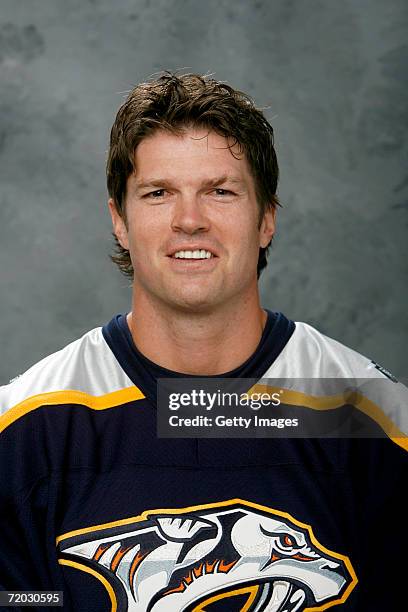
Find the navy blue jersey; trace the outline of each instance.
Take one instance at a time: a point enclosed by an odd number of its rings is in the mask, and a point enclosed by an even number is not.
[[[153,364],[136,350],[124,316],[120,315],[32,367],[0,391],[0,514],[0,590],[63,590],[64,609],[79,612],[111,611],[268,612],[327,610],[385,612],[403,608],[407,598],[402,570],[405,566],[405,529],[404,488],[407,472],[406,439],[158,439],[156,433],[156,379],[183,376]],[[223,374],[223,378],[302,377],[383,377],[376,364],[302,323],[293,323],[280,314],[270,313],[257,352],[236,370]],[[380,422],[390,420],[385,406]],[[401,422],[406,419],[404,407]]]

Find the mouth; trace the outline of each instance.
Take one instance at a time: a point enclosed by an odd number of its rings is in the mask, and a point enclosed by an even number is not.
[[[181,249],[170,252],[167,257],[172,270],[182,272],[208,272],[213,270],[217,263],[219,258],[212,250],[197,248],[191,249]]]
[[[197,249],[195,250],[180,250],[176,252],[171,256],[176,259],[191,260],[197,260],[210,259],[216,256],[210,251],[202,249]]]
[[[306,594],[303,588],[299,587],[293,583],[285,580],[278,580],[271,583],[267,583],[264,587],[262,595],[266,598],[264,604],[267,608],[268,612],[283,612],[284,610],[288,612],[294,612],[302,608],[302,610],[306,599]],[[270,597],[268,598],[269,593],[265,593],[265,586],[270,590]],[[265,608],[261,606],[259,607],[255,607],[254,610],[261,610]]]
[[[184,612],[219,612],[228,610],[228,612],[238,612],[244,610],[248,612],[294,612],[303,610],[306,603],[306,593],[304,589],[293,583],[285,580],[280,579],[272,582],[260,583],[252,584],[244,586],[240,585],[235,589],[215,593],[191,604]]]
[[[172,259],[175,259],[185,261],[194,261],[207,260],[212,259],[217,257],[215,253],[211,250],[198,248],[192,248],[188,249],[181,249],[173,251],[167,255]]]

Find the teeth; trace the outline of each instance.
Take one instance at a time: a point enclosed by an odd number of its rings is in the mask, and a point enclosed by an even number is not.
[[[294,609],[293,607],[294,612],[299,608],[300,603],[304,602],[306,596],[303,590],[299,589],[292,595],[290,599],[290,603],[296,603],[298,604]]]
[[[212,256],[211,252],[204,250],[197,250],[191,251],[187,250],[185,251],[179,251],[174,254],[175,259],[176,258],[195,259],[208,259],[212,257]]]
[[[290,584],[286,581],[275,581],[273,585],[273,591],[272,596],[269,602],[267,609],[268,612],[278,612],[285,599],[290,588]]]

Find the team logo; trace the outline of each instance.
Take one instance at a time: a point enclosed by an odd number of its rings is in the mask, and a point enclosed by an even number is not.
[[[58,539],[60,563],[88,572],[100,580],[110,595],[113,610],[121,612],[214,612],[222,609],[232,612],[292,612],[322,610],[345,601],[357,582],[353,568],[347,557],[329,550],[317,541],[310,526],[302,523],[286,513],[238,499],[219,503],[180,509],[148,511],[137,517],[65,534]]]
[[[371,362],[375,367],[378,370],[385,376],[391,380],[393,382],[398,383],[398,379],[388,370],[373,360]]]

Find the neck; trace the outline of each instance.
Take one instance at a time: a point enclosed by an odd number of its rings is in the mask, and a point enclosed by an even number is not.
[[[267,317],[266,313],[260,307],[258,294],[255,294],[250,303],[225,306],[222,311],[216,309],[212,312],[194,313],[169,309],[164,305],[149,307],[140,296],[133,300],[132,310],[128,316],[128,324],[135,344],[140,352],[153,362],[169,370],[194,375],[219,375],[237,368],[254,353],[260,341]]]

